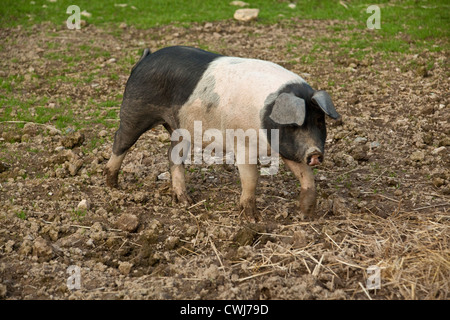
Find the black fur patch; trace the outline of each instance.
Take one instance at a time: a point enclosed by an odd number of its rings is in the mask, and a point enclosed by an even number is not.
[[[113,151],[116,155],[120,155],[131,147],[144,132],[160,124],[171,130],[177,129],[179,125],[178,113],[180,108],[190,97],[199,81],[211,62],[220,55],[189,47],[174,46],[162,49],[151,54],[145,49],[140,61],[134,66],[127,82],[120,112],[120,125],[115,137]]]
[[[146,56],[135,68],[128,81],[124,98],[134,98],[139,97],[139,99],[155,105],[168,107],[173,106],[181,106],[186,102],[194,90],[199,81],[211,62],[221,55],[190,47],[176,46],[162,49]]]

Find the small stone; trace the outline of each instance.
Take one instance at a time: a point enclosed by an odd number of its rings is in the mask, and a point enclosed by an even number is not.
[[[366,148],[359,146],[353,150],[352,153],[353,158],[358,161],[368,161],[369,159]]]
[[[81,15],[86,17],[90,17],[93,15],[85,10],[84,9],[81,13]]]
[[[180,241],[179,237],[173,236],[169,236],[165,242],[166,248],[167,250],[171,250],[175,249]]]
[[[357,160],[356,162],[352,155],[344,154],[343,156],[343,160],[346,164],[348,166],[352,166],[357,165]]]
[[[55,177],[58,178],[65,178],[66,174],[66,170],[63,168],[57,168],[55,171]]]
[[[245,226],[239,230],[235,236],[234,235],[233,241],[236,245],[240,246],[244,246],[251,245],[259,238],[259,233],[266,232],[266,231],[265,227],[260,225],[254,224],[250,224],[246,226]]]
[[[166,171],[167,172],[164,172],[158,175],[158,180],[170,180],[170,173]]]
[[[356,143],[363,143],[367,142],[367,138],[365,137],[356,137],[354,141]]]
[[[124,214],[116,221],[116,226],[120,229],[127,232],[135,232],[139,225],[139,220],[137,216],[130,214]]]
[[[395,189],[394,195],[397,196],[401,196],[403,194],[402,190],[398,189],[396,191]]]
[[[148,196],[147,192],[139,192],[139,191],[135,193],[133,197],[135,202],[141,203],[146,202],[148,200]]]
[[[248,3],[241,1],[233,1],[229,3],[231,4],[230,5],[242,7],[250,5]]]
[[[119,24],[119,28],[122,29],[126,29],[127,28],[127,24],[124,22],[123,22]]]
[[[219,269],[217,265],[211,264],[203,273],[203,274],[205,278],[210,280],[214,280],[218,278],[220,274]]]
[[[370,148],[373,149],[380,147],[380,143],[377,141],[372,142],[370,144]]]
[[[49,127],[51,128],[48,128],[48,133],[50,136],[54,136],[62,134],[61,133],[61,131],[53,127]]]
[[[254,252],[253,251],[253,247],[249,245],[245,245],[239,247],[236,252],[236,257],[239,259],[245,259],[249,257],[253,256]]]
[[[39,128],[37,127],[39,126],[34,123],[29,122],[24,125],[23,130],[24,134],[28,134],[30,136],[35,136],[38,132]]]
[[[4,246],[4,252],[8,254],[12,252],[13,251],[13,247],[15,243],[13,240],[8,240]]]
[[[85,141],[85,137],[84,134],[78,131],[76,132],[72,132],[70,133],[66,136],[62,138],[61,142],[62,146],[67,147],[65,148],[71,149],[77,146],[79,146]]]
[[[40,261],[49,261],[53,256],[53,250],[51,246],[42,237],[38,237],[34,242],[33,247],[33,255],[38,257]]]
[[[238,20],[239,21],[248,22],[257,19],[259,14],[259,9],[238,9],[234,14],[234,19]]]
[[[435,178],[434,178],[432,182],[434,186],[439,188],[440,187],[443,185],[444,185],[444,179],[440,178],[441,177],[437,177]]]
[[[130,272],[133,265],[132,263],[128,262],[120,262],[118,268],[120,272],[124,275],[128,275]]]
[[[1,173],[7,170],[9,166],[1,162],[0,163],[0,173]]]
[[[425,156],[424,152],[420,151],[416,151],[411,154],[410,159],[413,161],[423,161],[425,157]]]
[[[420,76],[424,77],[428,77],[429,75],[428,68],[427,70],[426,66],[420,66],[416,71],[416,73]]]
[[[82,162],[81,158],[70,163],[68,169],[71,176],[75,176],[76,175],[83,164],[83,160]]]
[[[450,146],[450,137],[446,137],[442,139],[439,142],[439,146]]]
[[[106,234],[104,230],[104,228],[100,222],[96,222],[91,226],[90,231],[90,238],[94,240],[95,241],[100,241],[105,239],[106,238]]]
[[[104,130],[102,130],[99,132],[99,136],[102,137],[106,137],[108,135],[108,131]]]
[[[95,211],[96,215],[106,217],[108,214],[107,210],[104,208],[102,207],[100,208]]]
[[[446,149],[446,147],[445,146],[441,146],[441,147],[434,149],[431,153],[434,155],[438,154]],[[0,171],[1,173],[1,169]]]
[[[33,249],[32,244],[33,243],[29,240],[25,239],[22,243],[19,249],[19,254],[23,255],[27,255],[31,253]]]
[[[93,240],[94,239],[88,239],[88,242],[87,240],[86,245],[88,245],[90,247],[94,247],[95,246]]]
[[[421,112],[422,115],[429,115],[433,114],[435,110],[434,111],[434,106],[432,105],[428,105],[424,107]]]
[[[77,206],[77,210],[82,210],[86,211],[90,209],[90,202],[86,199],[82,199],[84,200],[81,200]]]

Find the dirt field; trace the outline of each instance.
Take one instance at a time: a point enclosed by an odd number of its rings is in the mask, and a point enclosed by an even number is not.
[[[336,43],[322,40],[337,37],[344,39],[350,36],[349,21],[292,21],[271,26],[243,25],[230,21],[193,25],[188,29],[181,27],[162,27],[142,31],[127,27],[116,33],[86,25],[79,32],[40,24],[31,30],[3,29],[0,38],[6,39],[0,52],[0,77],[20,76],[20,80],[8,91],[2,87],[0,93],[23,101],[35,96],[46,97],[45,105],[30,105],[30,116],[39,116],[40,107],[56,110],[46,124],[15,122],[14,115],[24,111],[16,105],[2,106],[0,112],[11,117],[0,125],[0,299],[448,299],[450,272],[449,228],[450,190],[450,111],[448,53],[414,50],[411,54],[392,54],[388,57],[370,48],[346,51]],[[312,221],[301,220],[296,207],[300,183],[282,165],[278,175],[261,177],[257,193],[257,206],[263,217],[262,223],[250,224],[240,217],[237,205],[240,192],[239,176],[235,167],[215,166],[187,166],[188,191],[195,204],[187,208],[172,202],[170,181],[157,179],[159,174],[168,171],[167,152],[170,137],[161,126],[146,133],[129,152],[119,177],[120,190],[111,190],[105,186],[103,170],[110,153],[123,91],[130,70],[143,48],[155,49],[176,44],[198,46],[228,55],[256,58],[273,61],[299,74],[315,88],[328,90],[343,118],[342,122],[329,121],[325,161],[315,172],[318,191],[317,217]],[[381,268],[381,289],[366,290],[367,268],[373,264]],[[79,266],[81,278],[80,289],[68,290],[69,266]],[[63,114],[76,125],[55,127]],[[76,207],[84,198],[88,201],[88,210]],[[59,106],[68,97],[71,105]],[[107,56],[95,53],[109,51]]]

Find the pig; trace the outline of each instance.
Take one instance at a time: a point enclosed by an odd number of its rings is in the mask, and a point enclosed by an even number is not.
[[[318,165],[323,161],[326,132],[325,115],[335,120],[340,118],[328,93],[321,90],[314,90],[298,75],[274,63],[261,60],[226,56],[186,46],[171,46],[152,53],[147,48],[140,59],[133,68],[125,88],[120,113],[120,125],[115,134],[111,156],[105,168],[106,182],[107,186],[117,188],[119,170],[127,152],[144,132],[158,125],[163,125],[170,134],[179,129],[186,129],[194,136],[193,121],[202,121],[202,130],[215,127],[225,133],[226,129],[266,129],[266,136],[259,135],[258,139],[264,139],[270,143],[272,129],[278,129],[278,150],[275,151],[300,182],[301,186],[299,204],[300,214],[313,218],[316,204],[316,194],[314,176],[311,168]],[[247,219],[253,221],[262,219],[256,208],[255,193],[259,176],[256,164],[248,163],[237,164],[241,182],[242,191],[239,203],[241,211]],[[184,164],[173,161],[171,151],[180,142],[172,141],[168,152],[174,200],[183,203],[191,203],[191,198],[187,195],[184,171]]]

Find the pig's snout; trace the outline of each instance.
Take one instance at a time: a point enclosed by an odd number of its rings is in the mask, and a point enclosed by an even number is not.
[[[314,151],[314,152],[308,154],[306,158],[306,163],[310,166],[316,166],[322,163],[323,159],[323,155],[322,153],[318,151]]]

